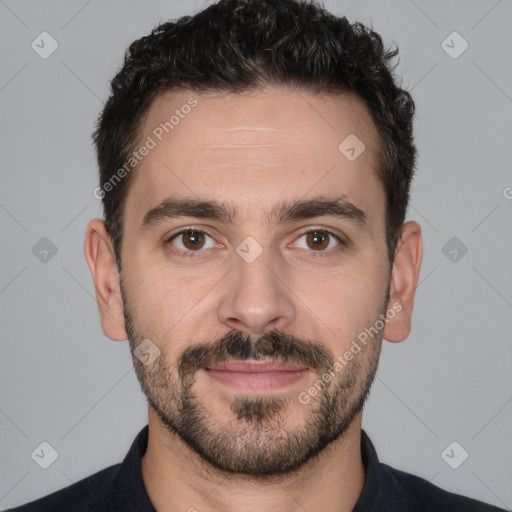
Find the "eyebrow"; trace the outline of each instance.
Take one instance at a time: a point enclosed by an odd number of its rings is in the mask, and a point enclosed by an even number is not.
[[[368,228],[368,219],[365,212],[346,200],[344,196],[334,198],[330,197],[321,196],[306,200],[287,200],[277,205],[270,211],[269,223],[279,224],[292,221],[324,216],[328,216],[348,221],[359,227]],[[229,224],[236,224],[238,217],[237,211],[235,207],[224,202],[191,198],[174,198],[170,197],[165,199],[158,205],[150,210],[145,214],[141,224],[140,231],[145,231],[166,221],[183,217],[189,217],[217,221]]]

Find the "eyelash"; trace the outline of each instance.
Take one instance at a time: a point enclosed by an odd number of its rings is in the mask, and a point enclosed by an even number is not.
[[[347,244],[343,239],[334,233],[324,228],[312,228],[300,233],[295,240],[297,240],[306,235],[313,233],[323,233],[334,238],[340,245],[337,247],[328,251],[313,251],[315,250],[306,251],[314,258],[322,258],[327,257],[325,253],[328,252],[334,252],[336,253],[345,248]],[[208,236],[213,239],[214,237],[207,232],[201,229],[187,228],[172,235],[165,241],[166,245],[171,243],[176,238],[181,235],[191,232],[197,232]],[[180,249],[173,250],[173,252],[179,256],[184,258],[189,257],[195,258],[202,257],[197,255],[205,251],[200,250],[196,251],[184,251]]]

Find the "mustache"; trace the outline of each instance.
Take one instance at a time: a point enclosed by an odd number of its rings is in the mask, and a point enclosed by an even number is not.
[[[196,344],[186,349],[181,356],[178,369],[181,378],[183,379],[201,369],[211,365],[236,360],[247,360],[252,359],[256,360],[269,359],[274,361],[304,365],[309,367],[318,373],[325,373],[332,369],[334,362],[334,358],[324,346],[306,338],[300,339],[294,336],[274,330],[262,336],[256,340],[248,334],[237,331],[231,331],[213,343]]]

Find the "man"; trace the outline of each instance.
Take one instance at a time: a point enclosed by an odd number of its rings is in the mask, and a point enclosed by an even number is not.
[[[382,340],[399,343],[408,336],[422,256],[421,229],[414,221],[404,223],[416,154],[412,136],[413,100],[394,83],[389,67],[396,53],[384,49],[380,37],[365,27],[331,15],[315,4],[290,0],[224,0],[195,15],[164,24],[130,46],[123,67],[112,82],[112,91],[94,134],[100,170],[100,186],[94,193],[103,200],[105,220],[92,219],[86,232],[85,253],[94,281],[103,331],[113,341],[129,339],[135,370],[149,405],[149,420],[123,462],[24,507],[20,511],[298,511],[490,511],[498,508],[442,490],[424,480],[380,463],[371,441],[361,428],[362,410],[377,369]]]

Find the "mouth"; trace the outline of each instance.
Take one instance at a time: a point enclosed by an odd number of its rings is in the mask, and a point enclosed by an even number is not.
[[[221,384],[232,388],[241,389],[245,391],[265,391],[285,388],[294,384],[305,378],[309,374],[310,370],[307,366],[288,363],[283,363],[272,361],[252,361],[231,361],[220,363],[207,367],[203,370],[209,378]]]

